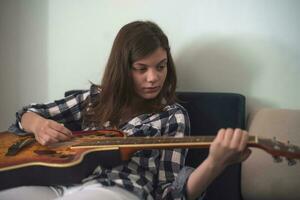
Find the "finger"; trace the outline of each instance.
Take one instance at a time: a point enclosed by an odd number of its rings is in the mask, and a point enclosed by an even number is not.
[[[53,128],[58,131],[66,135],[71,136],[72,134],[73,133],[62,124],[55,122],[53,124]]]
[[[50,124],[50,127],[55,130],[62,133],[67,136],[70,137],[72,136],[72,132],[68,129],[66,127],[65,128],[63,124],[60,124],[54,121],[53,120]]]
[[[35,137],[35,138],[38,142],[39,143],[42,145],[46,145],[47,142],[45,138],[43,138],[43,135],[46,133],[42,130],[41,132],[34,133]]]
[[[49,144],[58,142],[58,139],[54,138],[51,133],[50,135],[48,130],[45,134],[39,136],[40,140],[40,143],[43,145],[47,145]]]
[[[69,140],[70,138],[71,137],[58,131],[54,129],[49,129],[47,132],[47,133],[51,138],[51,140],[52,138],[54,142]]]
[[[242,133],[243,133],[242,136],[239,148],[241,150],[239,151],[244,151],[244,150],[246,147],[248,143],[248,140],[249,136],[248,132],[243,130]]]
[[[215,140],[220,142],[224,140],[225,133],[225,129],[220,129],[218,132],[217,136],[216,136]]]
[[[58,141],[63,141],[70,140],[70,136],[62,133],[60,132],[56,132],[59,134],[56,135],[56,139],[60,140]]]
[[[70,136],[74,136],[73,135],[72,131],[65,127],[64,124],[61,124],[62,129],[61,133],[62,132]]]
[[[231,148],[235,148],[239,149],[241,140],[242,138],[242,130],[237,128],[236,130],[235,128],[233,135],[230,145]]]
[[[221,146],[223,141],[224,141],[225,129],[220,129],[217,134],[217,135],[214,140],[212,146],[212,148],[215,148],[217,146],[218,148],[218,146],[220,147]]]
[[[224,144],[227,146],[229,146],[231,142],[233,135],[233,129],[229,128],[228,127],[225,131],[224,138]]]
[[[37,142],[43,145],[43,141],[40,137],[39,134],[34,134],[35,136],[36,141],[39,141]]]

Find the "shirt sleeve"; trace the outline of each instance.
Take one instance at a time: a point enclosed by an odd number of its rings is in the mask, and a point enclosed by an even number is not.
[[[189,176],[195,169],[191,167],[185,166],[185,160],[188,150],[186,149],[175,149],[171,150],[163,150],[160,161],[159,170],[159,177],[158,186],[156,192],[156,199],[172,200],[176,199],[180,199],[182,200],[187,199],[186,192],[186,184]],[[182,137],[190,134],[190,123],[187,111],[182,108],[177,111],[169,117],[166,128],[163,135],[178,137]],[[198,198],[202,200],[202,197]]]
[[[23,108],[16,112],[16,119],[14,123],[10,126],[8,130],[17,134],[22,135],[26,134],[21,124],[21,119],[24,113],[29,112],[33,112],[47,119],[51,119],[60,123],[64,124],[70,122],[80,122],[82,115],[83,103],[90,94],[90,90],[83,90],[85,91],[80,91],[68,96],[64,98],[50,103],[44,104],[39,104],[33,103],[29,105],[23,107]]]

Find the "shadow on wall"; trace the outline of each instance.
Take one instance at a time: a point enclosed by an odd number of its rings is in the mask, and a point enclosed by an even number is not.
[[[181,49],[181,50],[174,58],[176,64],[178,76],[178,90],[189,91],[212,92],[230,92],[242,94],[246,96],[248,113],[253,113],[258,109],[264,107],[273,107],[273,105],[265,99],[260,99],[255,97],[256,88],[255,88],[254,84],[257,80],[262,78],[263,63],[257,58],[255,46],[249,47],[250,43],[242,40],[227,38],[203,38],[193,41]]]

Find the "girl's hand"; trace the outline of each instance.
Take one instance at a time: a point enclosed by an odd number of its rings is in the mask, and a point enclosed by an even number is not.
[[[247,159],[251,153],[250,149],[246,148],[248,139],[248,132],[240,129],[233,129],[227,128],[229,129],[220,129],[218,132],[217,136],[213,142],[210,147],[209,155],[207,159],[215,166],[223,168],[227,167],[229,165],[236,163],[241,162]]]
[[[187,195],[189,199],[193,199],[197,198],[200,194],[204,192],[205,190],[218,175],[229,165],[246,160],[249,156],[251,152],[247,147],[248,137],[248,132],[240,129],[220,129],[216,137],[210,147],[209,154],[207,158],[192,172],[188,179],[187,184]]]
[[[36,139],[40,144],[45,145],[46,145],[57,142],[62,141],[68,140],[72,138],[72,132],[61,124],[60,124],[55,121],[43,118],[43,117],[33,112],[26,112],[22,117],[21,122],[22,126],[25,131],[30,132],[34,134]]]
[[[68,140],[72,138],[72,132],[68,129],[62,124],[60,124],[55,121],[47,119],[41,119],[35,129],[33,133],[34,133],[36,139],[39,143],[43,145],[47,145],[52,143],[56,143],[56,142]]]

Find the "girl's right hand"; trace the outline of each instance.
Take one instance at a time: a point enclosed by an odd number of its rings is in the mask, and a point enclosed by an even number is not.
[[[45,145],[51,144],[54,143],[61,141],[65,141],[71,139],[72,137],[72,132],[68,129],[62,124],[60,124],[55,121],[47,119],[43,119],[38,125],[35,130],[34,133],[36,139],[40,144]]]
[[[21,121],[22,126],[25,131],[30,132],[34,134],[36,139],[40,144],[45,145],[51,144],[56,142],[68,140],[72,138],[72,132],[64,126],[64,125],[52,120],[43,118],[43,117],[35,113],[31,112],[26,112],[28,113],[23,114]]]

